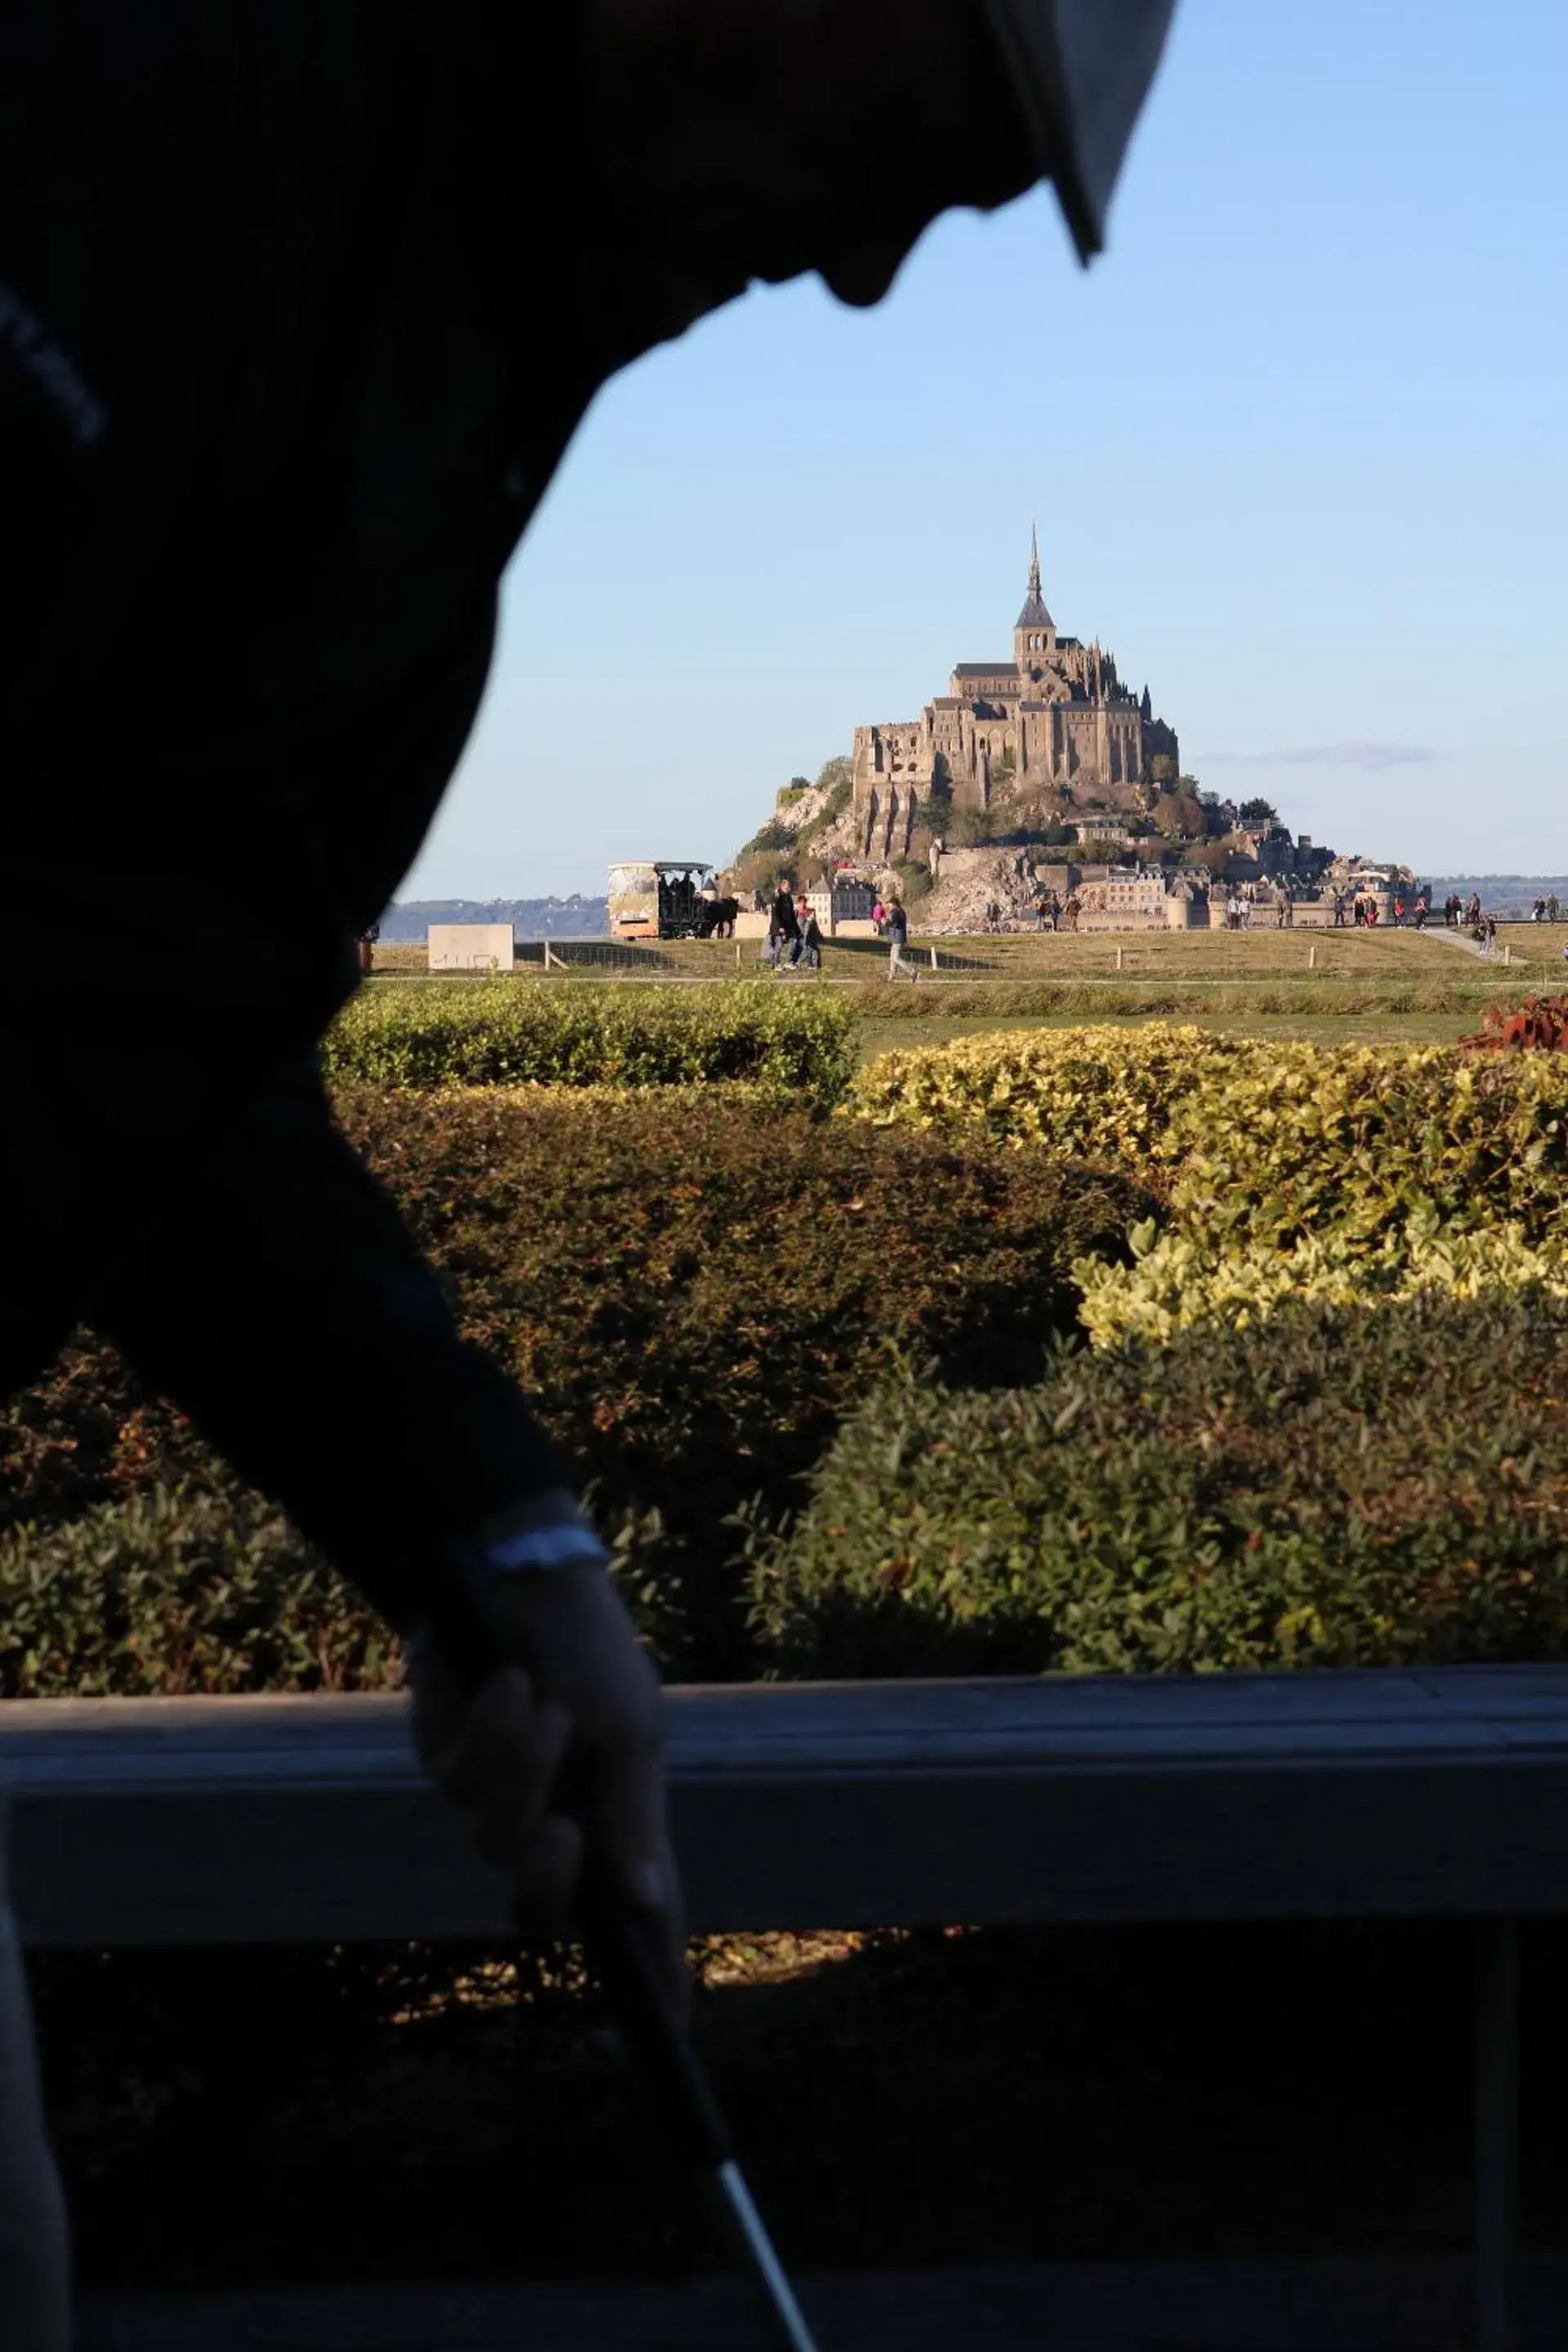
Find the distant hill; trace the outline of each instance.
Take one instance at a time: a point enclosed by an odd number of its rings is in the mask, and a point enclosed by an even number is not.
[[[1467,898],[1473,893],[1479,893],[1485,909],[1499,915],[1519,912],[1529,913],[1537,898],[1555,896],[1568,907],[1568,876],[1529,876],[1489,874],[1461,874],[1433,878],[1430,887],[1434,899],[1438,903],[1452,891]]]
[[[381,918],[381,938],[389,944],[424,943],[427,927],[433,923],[511,924],[518,940],[604,938],[608,931],[606,898],[573,896],[483,901],[441,900],[395,902]]]

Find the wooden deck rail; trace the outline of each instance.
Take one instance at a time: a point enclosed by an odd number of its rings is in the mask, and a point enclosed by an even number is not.
[[[692,1688],[669,1694],[672,1811],[694,1928],[701,1931],[948,1923],[1228,1921],[1307,1917],[1451,1916],[1477,1921],[1477,2332],[1481,2352],[1509,2345],[1517,2070],[1515,1921],[1568,1911],[1568,1666],[1349,1674]],[[414,1767],[402,1698],[369,1696],[10,1702],[0,1706],[0,1773],[11,1786],[14,1895],[27,1943],[53,1947],[506,1936],[506,1893]]]

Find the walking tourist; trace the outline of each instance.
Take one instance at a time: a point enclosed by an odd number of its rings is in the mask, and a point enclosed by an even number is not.
[[[1429,901],[1426,891],[1421,891],[1416,897],[1414,907],[1414,924],[1418,932],[1423,930],[1429,910]]]
[[[870,918],[875,937],[880,940],[887,919],[887,910],[882,899],[874,897],[870,910]]]
[[[822,935],[816,913],[808,905],[801,935],[800,961],[804,968],[820,971],[822,967]]]
[[[1331,901],[1334,928],[1345,928],[1345,893],[1337,889],[1332,892]]]
[[[1531,914],[1531,921],[1537,924],[1543,923],[1547,918],[1547,902],[1544,896],[1538,896],[1533,904]]]
[[[1393,919],[1394,928],[1403,928],[1406,910],[1406,902],[1402,894],[1394,898],[1393,904]]]
[[[773,901],[770,923],[770,936],[774,943],[775,961],[779,969],[793,968],[797,961],[800,950],[800,927],[792,889],[786,883],[780,886]]]
[[[26,1384],[80,1321],[107,1335],[384,1615],[409,1660],[417,1755],[541,1931],[571,1916],[585,1849],[658,1949],[672,2004],[687,1998],[679,1883],[667,1827],[658,1690],[564,1458],[494,1358],[460,1337],[442,1284],[331,1118],[313,1048],[357,983],[355,940],[382,913],[425,839],[485,692],[503,572],[600,386],[748,288],[816,273],[849,305],[878,302],[929,222],[954,205],[990,211],[1052,173],[1079,250],[1089,254],[1161,39],[1170,0],[1103,0],[1077,27],[1068,76],[1049,12],[1029,1],[864,0],[853,9],[682,0],[535,9],[322,0],[233,10],[155,0],[9,0],[0,13],[0,396],[5,496],[0,557],[9,998],[0,1125],[1,1393]],[[66,2219],[44,2128],[16,1927],[0,1879],[0,2344],[6,2352],[64,2352],[71,2337]],[[128,904],[147,911],[116,946],[114,1020],[100,1022],[52,950],[61,904],[98,933]],[[526,1672],[461,1673],[464,1598],[481,1585]],[[171,956],[163,908],[178,907],[184,954]]]
[[[908,939],[908,918],[906,909],[899,899],[894,898],[887,908],[886,929],[889,945],[889,978],[893,980],[903,974],[912,981],[919,977],[916,968],[905,961],[904,952]]]

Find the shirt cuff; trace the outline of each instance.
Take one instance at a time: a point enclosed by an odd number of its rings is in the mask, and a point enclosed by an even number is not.
[[[562,1514],[471,1547],[468,1571],[487,1588],[512,1575],[534,1572],[552,1573],[581,1561],[607,1566],[612,1557],[605,1545],[576,1512],[574,1505]],[[408,1663],[415,1663],[430,1646],[429,1621],[423,1615],[403,1632],[403,1649]]]
[[[583,1559],[605,1565],[611,1557],[602,1541],[579,1517],[528,1529],[489,1543],[476,1552],[476,1567],[486,1583],[508,1573],[531,1570],[555,1570]]]

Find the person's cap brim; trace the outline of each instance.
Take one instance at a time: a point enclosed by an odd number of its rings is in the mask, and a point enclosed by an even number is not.
[[[1132,131],[1156,71],[1174,6],[1174,0],[984,0],[994,38],[1041,166],[1054,185],[1080,260],[1085,264],[1103,247],[1106,214]]]

